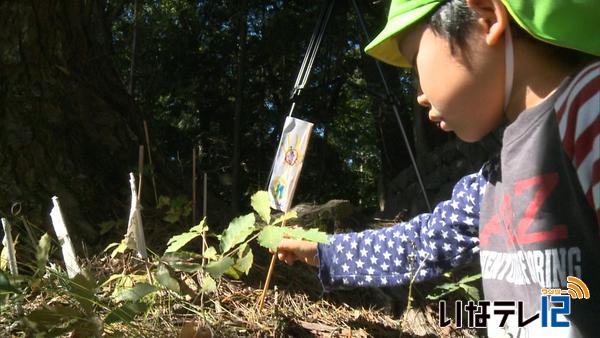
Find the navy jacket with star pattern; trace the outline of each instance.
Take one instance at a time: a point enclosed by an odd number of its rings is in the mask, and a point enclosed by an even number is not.
[[[408,283],[413,277],[418,281],[429,279],[470,261],[479,250],[478,227],[479,203],[486,181],[479,173],[464,177],[455,185],[451,199],[438,204],[433,212],[419,215],[409,221],[400,223],[388,228],[330,236],[330,245],[318,244],[318,255],[320,263],[319,277],[325,289],[361,286],[389,286]]]

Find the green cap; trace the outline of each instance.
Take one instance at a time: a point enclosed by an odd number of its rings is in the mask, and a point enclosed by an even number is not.
[[[596,0],[502,0],[509,13],[516,22],[531,35],[545,42],[562,47],[578,50],[589,54],[600,55],[600,1]],[[404,31],[425,16],[432,14],[434,10],[447,0],[392,0],[389,11],[387,24],[375,39],[365,48],[365,52],[375,58],[392,65],[400,67],[410,67],[409,63],[401,53],[398,47],[395,35]]]
[[[389,11],[387,24],[377,37],[366,46],[365,52],[375,58],[392,65],[400,67],[410,67],[409,63],[401,53],[398,46],[396,39],[393,38],[396,34],[404,31],[425,16],[433,12],[433,10],[446,0],[392,0]]]

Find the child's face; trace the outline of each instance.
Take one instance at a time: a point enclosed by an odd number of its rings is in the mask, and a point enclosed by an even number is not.
[[[498,126],[502,120],[504,89],[504,54],[503,43],[488,45],[485,39],[485,31],[475,24],[467,37],[465,47],[455,46],[453,52],[447,39],[436,34],[426,24],[417,24],[399,39],[399,46],[404,56],[413,62],[418,74],[421,92],[418,98],[420,104],[430,108],[429,120],[438,123],[442,130],[455,132],[460,139],[470,142],[478,141]]]

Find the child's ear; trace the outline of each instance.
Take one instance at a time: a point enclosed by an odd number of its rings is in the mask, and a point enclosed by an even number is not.
[[[475,11],[478,15],[477,23],[484,31],[486,35],[486,42],[488,45],[492,45],[496,44],[508,26],[508,15],[506,9],[500,0],[466,0],[467,4],[471,10]]]

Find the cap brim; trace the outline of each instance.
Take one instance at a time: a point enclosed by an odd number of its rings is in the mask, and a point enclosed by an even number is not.
[[[432,2],[416,8],[396,16],[388,20],[387,24],[377,37],[366,46],[365,51],[367,54],[381,61],[397,67],[410,68],[411,66],[407,59],[403,56],[394,37],[396,34],[404,32],[411,26],[429,13],[441,3],[437,2]]]

